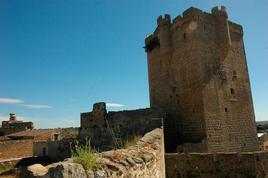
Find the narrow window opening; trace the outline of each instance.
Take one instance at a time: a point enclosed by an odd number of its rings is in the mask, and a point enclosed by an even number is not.
[[[228,108],[226,106],[225,108],[225,112],[228,112]]]
[[[237,73],[234,69],[233,74],[233,75],[232,79],[235,80],[237,79]]]
[[[59,134],[54,134],[54,141],[60,140],[59,139]]]
[[[232,88],[230,88],[231,95],[235,95],[235,90]]]
[[[43,157],[47,156],[46,152],[46,148],[44,146],[42,149],[42,155]]]
[[[185,40],[186,38],[186,34],[184,32],[183,37]]]
[[[233,75],[237,75],[237,73],[234,69],[233,74]]]

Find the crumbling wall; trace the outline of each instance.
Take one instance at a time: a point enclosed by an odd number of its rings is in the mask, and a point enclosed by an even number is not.
[[[246,152],[242,153],[230,152],[228,153],[220,153],[216,154],[208,153],[193,153],[187,154],[169,153],[165,155],[166,171],[166,177],[169,178],[177,177],[182,178],[195,177],[214,178],[218,178],[235,177],[239,178],[262,177],[268,177],[268,152]]]
[[[36,156],[46,156],[55,161],[63,160],[64,159],[71,156],[71,143],[75,140],[69,139],[63,139],[65,140],[53,141],[37,141],[33,143],[33,155]]]
[[[31,140],[25,140],[21,141],[6,141],[0,142],[0,160],[11,159],[16,158],[20,158],[33,156],[33,141]]]
[[[74,163],[71,158],[63,162],[56,163],[49,165],[45,167],[39,164],[33,165],[27,168],[27,171],[22,171],[20,177],[37,177],[41,178],[76,177],[84,178],[89,177],[145,177],[160,178],[165,177],[164,156],[164,146],[163,129],[157,128],[147,134],[137,142],[137,144],[126,149],[122,149],[110,151],[99,153],[100,155],[101,168],[95,171],[87,170],[86,172],[81,165]]]
[[[81,113],[81,119],[80,138],[89,138],[92,145],[100,150],[104,151],[109,150],[120,147],[125,140],[130,139],[134,136],[141,136],[154,129],[162,126],[162,121],[165,116],[160,110],[151,109],[151,108],[133,110],[110,112],[106,113],[106,108],[105,103],[95,103],[93,107],[93,112]]]

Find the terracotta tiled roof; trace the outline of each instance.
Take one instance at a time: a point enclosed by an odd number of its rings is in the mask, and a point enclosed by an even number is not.
[[[56,131],[52,129],[34,129],[32,130],[27,130],[11,134],[7,135],[7,137],[33,137],[37,136],[41,134],[50,134]]]

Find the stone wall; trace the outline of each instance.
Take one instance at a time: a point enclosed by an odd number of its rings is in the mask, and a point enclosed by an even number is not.
[[[7,122],[4,126],[2,124],[2,128],[0,128],[0,136],[3,136],[9,134],[18,132],[30,129],[33,129],[33,123],[31,122],[20,122],[8,123],[8,122],[9,121],[2,121],[4,122],[2,123]]]
[[[160,178],[165,177],[164,156],[164,150],[163,129],[157,128],[147,134],[137,142],[137,144],[126,149],[122,149],[104,152],[100,153],[100,161],[101,165],[99,169],[95,171],[87,170],[86,172],[81,165],[74,163],[71,158],[63,162],[56,163],[49,165],[45,167],[39,164],[28,167],[26,171],[22,171],[20,177],[30,178],[35,177],[43,178],[74,177],[84,178],[89,177],[145,177]]]
[[[178,16],[172,21],[170,15],[160,16],[157,20],[157,26],[153,34],[147,37],[145,41],[145,47],[147,52],[150,98],[150,107],[157,108],[163,109],[168,115],[164,121],[165,130],[166,152],[174,152],[179,144],[182,151],[214,152],[227,151],[254,151],[258,150],[254,113],[244,47],[243,38],[243,31],[241,26],[229,21],[225,6],[218,9],[218,7],[213,8],[210,13],[204,12],[197,8],[191,7]],[[187,146],[184,147],[185,142]]]
[[[64,159],[71,156],[71,145],[74,141],[75,140],[71,138],[69,139],[65,139],[56,141],[46,140],[38,140],[40,141],[30,139],[28,140],[14,140],[4,141],[0,142],[0,161],[3,160],[9,159],[20,158],[36,156],[46,156],[55,161],[63,160]]]
[[[165,155],[166,173],[166,178],[172,178],[176,177],[181,178],[195,177],[208,178],[224,178],[229,177],[242,178],[263,177],[268,177],[268,152],[249,152],[239,153],[231,152],[229,153],[220,153],[216,154],[208,153],[192,153],[188,154],[168,153]]]
[[[154,129],[162,127],[162,121],[165,116],[160,110],[151,109],[151,108],[132,110],[121,111],[111,112],[107,112],[105,103],[95,103],[92,112],[81,113],[81,121],[80,138],[89,138],[93,146],[101,150],[105,150],[105,151],[120,147],[125,140],[132,139],[133,136],[141,136]]]
[[[66,158],[71,156],[71,143],[75,140],[69,139],[63,139],[65,140],[53,141],[35,141],[33,144],[33,155],[36,156],[46,156],[50,158],[51,160],[56,161],[62,160]]]
[[[16,158],[20,158],[33,156],[33,141],[31,140],[25,140],[21,141],[6,141],[0,142],[0,160],[11,159]]]

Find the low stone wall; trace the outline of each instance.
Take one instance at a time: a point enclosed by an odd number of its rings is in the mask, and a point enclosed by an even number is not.
[[[28,157],[33,156],[33,141],[31,140],[15,141],[11,140],[13,141],[6,141],[0,142],[0,161],[3,160],[17,158]]]
[[[268,177],[268,152],[254,152],[236,153],[232,152],[230,153],[219,153],[215,154],[209,153],[191,153],[187,154],[181,153],[182,154],[174,153],[169,153],[165,154],[165,160],[166,166],[167,178],[171,178],[175,177],[182,178],[194,177],[211,178],[224,178],[228,177],[241,178],[246,178],[259,177],[261,178]]]
[[[46,156],[50,158],[51,160],[56,161],[60,161],[65,159],[66,158],[71,156],[71,149],[70,144],[75,140],[71,139],[63,139],[65,140],[53,141],[35,141],[33,144],[33,155],[36,156]]]
[[[69,159],[63,162],[56,163],[49,165],[45,167],[41,165],[36,164],[31,166],[27,168],[27,171],[23,171],[20,177],[30,178],[31,177],[47,178],[66,177],[77,177],[81,178],[94,177],[145,177],[160,178],[165,177],[164,158],[164,150],[163,129],[158,128],[148,133],[142,138],[137,142],[137,144],[126,149],[122,149],[111,151],[103,152],[99,154],[101,158],[101,168],[95,171],[87,170],[87,171],[80,165],[72,162],[72,159]]]

